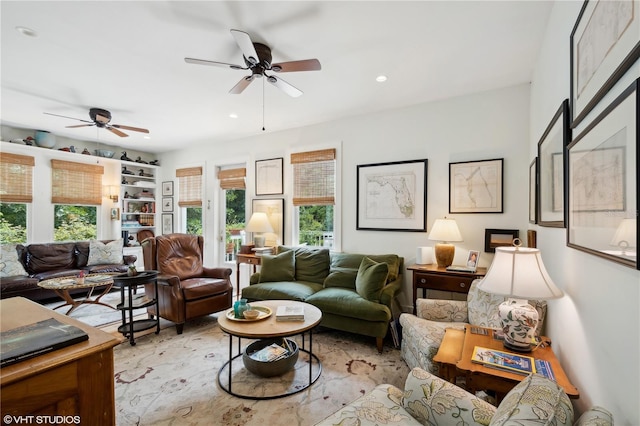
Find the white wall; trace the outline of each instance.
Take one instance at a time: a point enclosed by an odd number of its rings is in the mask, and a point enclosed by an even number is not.
[[[593,405],[600,405],[612,411],[617,425],[640,425],[640,331],[640,272],[565,246],[565,229],[534,227],[538,233],[538,246],[543,254],[546,267],[556,283],[565,291],[565,298],[549,302],[549,318],[547,332],[553,341],[553,347],[569,377],[582,395],[574,403],[579,413]],[[536,157],[537,142],[562,101],[570,96],[569,45],[570,35],[582,5],[581,1],[556,1],[550,16],[545,39],[532,81],[531,99],[529,159]],[[626,87],[630,81],[640,76],[640,64],[636,64],[620,85]],[[608,105],[611,96],[602,102]]]

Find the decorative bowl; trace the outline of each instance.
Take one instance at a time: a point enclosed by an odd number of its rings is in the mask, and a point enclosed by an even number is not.
[[[39,147],[46,148],[50,148],[48,149],[55,147],[56,139],[55,135],[47,131],[36,130],[35,135],[35,144]]]
[[[253,309],[245,311],[244,311],[243,315],[245,319],[251,319],[249,320],[255,319],[260,315],[260,311]]]
[[[111,158],[114,156],[115,152],[110,150],[98,149],[95,150],[95,155],[98,156],[107,158]]]

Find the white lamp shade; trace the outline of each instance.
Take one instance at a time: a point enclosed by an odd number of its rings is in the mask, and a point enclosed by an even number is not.
[[[456,223],[454,219],[448,219],[436,219],[430,233],[428,237],[429,240],[440,241],[456,242],[463,241],[462,237]]]
[[[635,219],[627,218],[622,220],[618,226],[614,235],[609,245],[615,246],[628,247],[636,247],[637,229],[637,220]]]
[[[270,233],[274,231],[265,212],[257,212],[253,213],[245,229],[247,232],[264,233]]]
[[[521,299],[542,299],[540,300],[559,298],[563,296],[563,292],[553,283],[545,268],[540,254],[540,250],[532,248],[516,247],[497,247],[493,261],[486,275],[479,284],[479,288],[486,292]]]

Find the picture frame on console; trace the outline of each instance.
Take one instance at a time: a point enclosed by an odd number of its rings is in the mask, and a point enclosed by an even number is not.
[[[537,218],[538,224],[542,226],[564,228],[566,222],[565,195],[566,169],[566,148],[570,141],[571,133],[569,118],[569,106],[568,99],[564,99],[538,142],[538,177]]]
[[[640,7],[634,7],[633,2],[616,2],[600,0],[584,1],[570,37],[570,74],[571,127],[575,128],[604,97],[609,92],[640,56],[640,42],[637,37],[640,32]]]
[[[637,213],[640,209],[637,184],[640,178],[637,163],[640,140],[638,133],[638,112],[640,79],[637,79],[607,106],[568,146],[568,161],[569,173],[567,246],[640,270],[637,253],[638,244]]]
[[[371,164],[357,165],[356,230],[397,231],[426,232],[427,192],[427,177],[428,159],[414,160]]]
[[[487,253],[495,253],[495,248],[505,246],[513,246],[513,239],[519,238],[519,230],[515,229],[485,229],[485,244],[484,251]]]
[[[503,166],[504,158],[487,160],[459,162],[449,164],[449,213],[503,213]]]
[[[255,184],[256,196],[284,194],[283,181],[283,157],[270,159],[255,161]]]

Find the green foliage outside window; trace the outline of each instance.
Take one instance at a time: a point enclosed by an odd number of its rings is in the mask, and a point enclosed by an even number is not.
[[[25,204],[13,203],[0,203],[0,243],[26,243],[27,238],[26,233],[26,211],[27,205]]]
[[[97,238],[97,208],[93,206],[54,205],[54,241],[77,241],[88,240]]]
[[[202,207],[186,207],[186,213],[187,217],[186,232],[188,234],[201,236],[203,231],[202,220]]]
[[[329,236],[333,236],[333,205],[312,205],[308,206],[299,206],[299,244],[307,244],[311,246],[325,246],[325,239]]]
[[[232,231],[239,231],[245,228],[246,213],[245,212],[245,189],[236,189],[234,190],[225,190],[226,202],[226,211],[225,226],[226,242],[231,243],[231,235]]]

